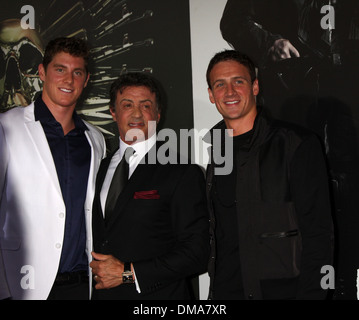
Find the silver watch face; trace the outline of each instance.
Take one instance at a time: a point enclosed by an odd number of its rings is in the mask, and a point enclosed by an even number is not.
[[[130,271],[125,271],[125,273],[124,271],[122,275],[123,279],[123,283],[134,283],[133,277],[133,273]]]

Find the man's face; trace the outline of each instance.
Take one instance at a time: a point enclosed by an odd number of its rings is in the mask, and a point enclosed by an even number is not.
[[[84,58],[80,57],[76,57],[64,52],[61,52],[56,54],[48,65],[46,72],[42,63],[39,67],[39,72],[40,78],[43,82],[43,90],[42,97],[44,101],[49,108],[66,107],[75,107],[76,103],[87,84],[89,76],[86,71]]]
[[[233,122],[239,119],[245,119],[246,116],[256,114],[256,97],[259,92],[258,81],[256,80],[252,83],[248,69],[236,61],[230,60],[220,62],[215,65],[210,73],[210,78],[211,88],[208,89],[210,101],[216,105],[218,111],[223,117],[226,124]]]
[[[160,116],[156,102],[156,95],[150,91],[146,86],[129,86],[124,89],[122,93],[118,90],[114,109],[110,108],[111,113],[114,120],[117,123],[120,136],[123,141],[131,145],[135,140],[148,139],[148,137],[156,132],[149,131],[149,121],[154,121],[158,123]]]

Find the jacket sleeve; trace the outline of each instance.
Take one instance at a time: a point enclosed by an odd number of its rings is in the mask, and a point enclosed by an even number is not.
[[[6,142],[4,134],[3,128],[0,121],[0,222],[4,219],[5,219],[3,210],[2,199],[4,195],[6,176],[6,171],[8,159],[8,153],[6,147]],[[0,300],[10,297],[9,289],[8,289],[5,272],[2,253],[1,242],[2,234],[0,230]],[[1,227],[2,223],[0,223]]]
[[[209,217],[206,203],[204,174],[198,166],[193,165],[189,165],[177,184],[171,204],[170,213],[173,218],[174,229],[176,240],[173,250],[161,256],[151,259],[134,263],[135,274],[143,293],[152,291],[189,276],[203,273],[207,270],[207,266],[209,253]]]
[[[298,222],[302,239],[302,251],[300,267],[300,273],[297,294],[297,299],[325,299],[327,291],[321,288],[321,279],[325,275],[321,273],[321,268],[326,265],[332,265],[333,259],[333,228],[329,190],[329,181],[327,173],[326,165],[321,147],[319,141],[315,136],[311,136],[303,141],[296,151],[291,164],[290,177],[290,186],[293,199],[297,214]]]
[[[265,62],[269,48],[272,46],[275,40],[282,38],[281,35],[272,33],[264,27],[257,15],[255,1],[249,0],[228,0],[224,10],[220,24],[220,28],[224,39],[237,50],[246,53],[257,65],[262,66]]]

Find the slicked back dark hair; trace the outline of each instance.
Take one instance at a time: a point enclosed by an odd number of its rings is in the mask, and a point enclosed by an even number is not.
[[[61,37],[52,40],[47,44],[42,62],[45,70],[46,71],[49,64],[53,59],[55,55],[59,53],[64,52],[76,57],[81,57],[84,59],[86,71],[88,74],[89,49],[86,42],[82,39],[73,37],[69,38],[65,37]]]
[[[155,94],[157,107],[158,112],[161,113],[162,109],[162,99],[161,92],[159,84],[156,79],[147,73],[141,72],[133,72],[127,73],[122,75],[116,80],[112,83],[110,90],[110,108],[114,109],[118,92],[122,93],[126,87],[138,87],[143,86],[149,88],[150,92]]]
[[[208,86],[211,90],[210,75],[210,74],[215,65],[219,63],[219,62],[228,61],[235,61],[244,66],[248,69],[251,78],[252,84],[257,77],[256,74],[255,66],[251,59],[246,55],[238,51],[234,50],[225,50],[215,54],[209,63],[206,74],[206,78]]]

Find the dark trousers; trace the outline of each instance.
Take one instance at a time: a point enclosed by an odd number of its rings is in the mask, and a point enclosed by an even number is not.
[[[58,275],[52,288],[50,292],[47,300],[89,300],[89,286],[88,277],[82,273],[78,273],[64,274]]]

